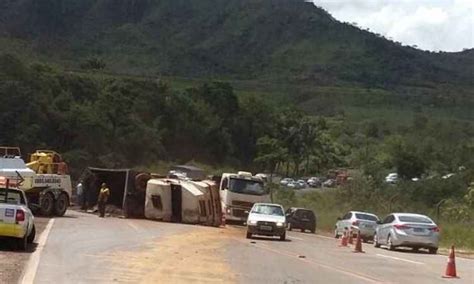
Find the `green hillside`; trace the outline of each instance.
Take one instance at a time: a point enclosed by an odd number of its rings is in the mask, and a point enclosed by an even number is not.
[[[219,78],[280,80],[322,85],[351,84],[385,87],[402,85],[427,87],[431,88],[448,83],[472,87],[472,53],[458,54],[436,54],[405,47],[349,25],[334,20],[327,12],[302,0],[231,0],[227,1],[205,0],[194,1],[174,0],[157,1],[149,0],[81,0],[15,0],[0,3],[0,28],[2,49],[22,46],[29,54],[54,61],[73,69],[78,68],[83,61],[91,57],[98,57],[104,60],[107,70],[118,73],[149,75],[157,74],[190,77],[214,76]]]

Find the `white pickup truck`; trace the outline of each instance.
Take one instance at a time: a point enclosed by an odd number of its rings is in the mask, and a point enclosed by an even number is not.
[[[34,241],[36,233],[33,214],[28,207],[27,200],[25,194],[22,190],[11,188],[4,188],[0,187],[0,238],[15,238],[17,247],[20,250],[27,250],[27,244]]]

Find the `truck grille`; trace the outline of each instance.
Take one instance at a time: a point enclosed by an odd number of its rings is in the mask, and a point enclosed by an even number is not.
[[[248,215],[249,214],[244,212],[247,210],[241,209],[232,209],[233,216],[238,217],[245,217],[245,219]]]
[[[232,203],[232,205],[236,206],[240,206],[245,208],[249,208],[249,209],[253,207],[254,203],[253,202],[249,202],[243,201],[233,200]]]

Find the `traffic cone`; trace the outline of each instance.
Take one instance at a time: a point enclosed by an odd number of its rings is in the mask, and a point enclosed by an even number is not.
[[[348,240],[348,244],[353,245],[353,235],[352,228],[349,232]]]
[[[347,239],[347,233],[345,230],[341,239],[341,243],[340,243],[339,247],[346,247],[348,246]]]
[[[448,259],[445,275],[441,277],[446,278],[459,278],[457,275],[456,271],[455,258],[455,254],[454,245],[452,245]]]
[[[365,253],[362,249],[362,242],[360,234],[360,230],[357,235],[356,245],[355,246],[353,252],[356,253]]]

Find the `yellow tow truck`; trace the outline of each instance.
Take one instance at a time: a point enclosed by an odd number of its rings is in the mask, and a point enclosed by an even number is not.
[[[60,154],[54,151],[48,150],[38,150],[29,156],[29,162],[26,164],[22,158],[20,149],[17,147],[0,147],[0,175],[8,179],[24,192],[28,200],[29,207],[34,211],[46,216],[63,216],[68,208],[72,192],[72,187],[67,165],[63,160]]]

